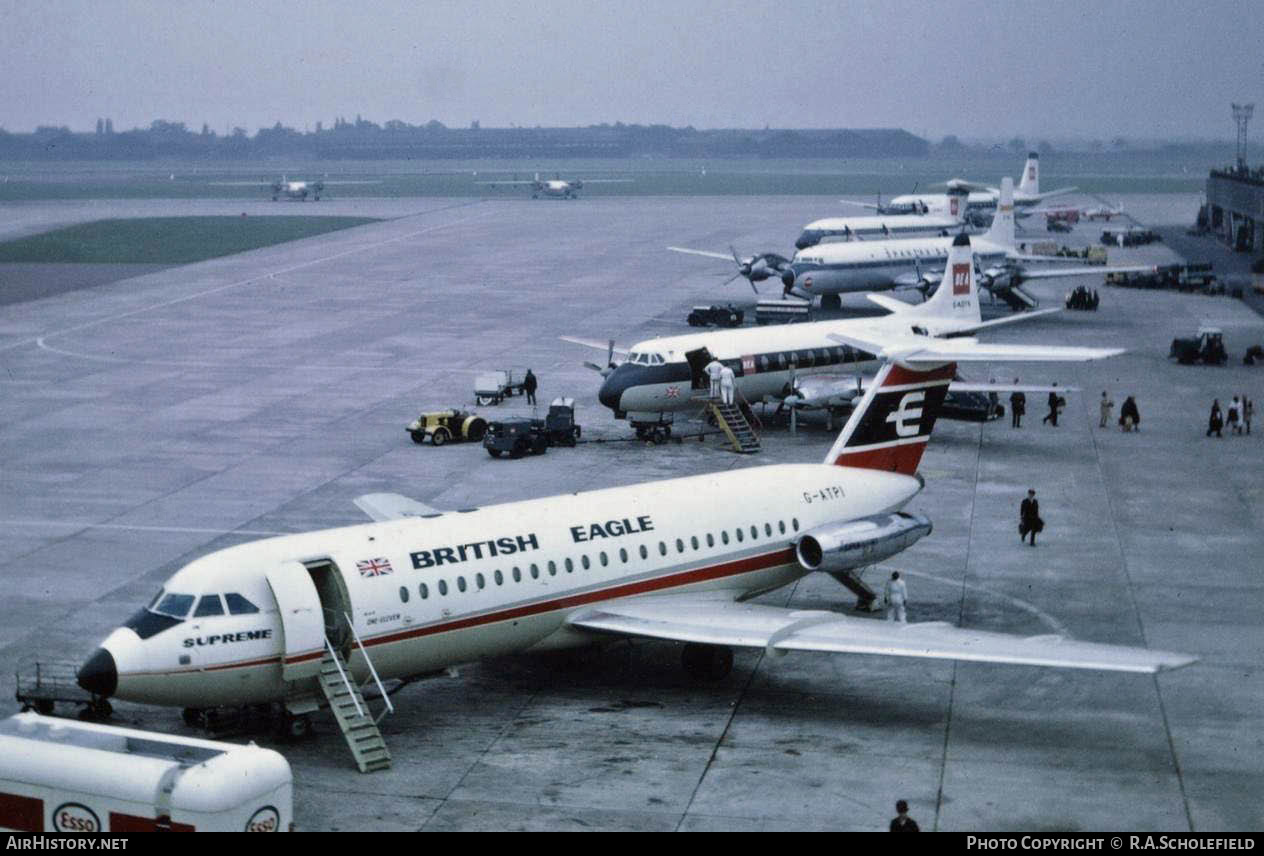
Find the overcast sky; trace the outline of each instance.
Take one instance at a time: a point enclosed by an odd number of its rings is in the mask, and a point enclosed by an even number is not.
[[[435,118],[451,126],[579,125],[614,121],[719,127],[899,127],[930,136],[1062,138],[1233,138],[1230,101],[1258,101],[1264,121],[1264,5],[1257,0],[1047,0],[1043,2],[975,0],[825,2],[525,0],[515,2],[334,0],[0,0],[0,127],[17,132],[52,123],[90,131],[98,117],[110,117],[119,131],[161,118],[216,129],[284,124],[304,128],[342,116],[421,123]]]

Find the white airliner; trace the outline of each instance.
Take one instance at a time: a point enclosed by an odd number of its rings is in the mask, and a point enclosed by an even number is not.
[[[559,178],[541,180],[539,173],[535,173],[534,180],[504,180],[476,182],[478,184],[493,187],[508,185],[521,185],[530,186],[533,200],[541,196],[569,199],[578,199],[578,192],[587,184],[631,183],[633,179],[585,179],[563,180]]]
[[[953,192],[946,195],[946,206],[943,211],[913,213],[900,216],[869,216],[826,218],[814,221],[806,225],[795,243],[796,249],[804,249],[825,241],[851,240],[877,236],[887,237],[915,232],[945,232],[958,230],[965,221],[967,210],[966,200],[967,194],[963,192]]]
[[[380,180],[319,180],[313,181],[291,180],[283,176],[280,180],[271,182],[247,181],[210,182],[214,186],[237,186],[270,188],[273,201],[278,201],[281,196],[294,201],[306,201],[310,194],[314,201],[320,201],[321,195],[327,186],[359,185],[380,184]]]
[[[315,710],[322,658],[337,648],[356,680],[365,680],[371,664],[381,678],[403,678],[490,656],[582,646],[613,637],[647,637],[684,642],[683,663],[692,674],[720,679],[732,668],[732,647],[874,654],[1141,672],[1181,667],[1195,660],[1187,655],[1037,636],[1024,638],[932,622],[905,625],[824,611],[802,611],[745,602],[815,571],[845,575],[898,553],[931,531],[929,519],[901,511],[924,485],[915,473],[958,360],[1084,360],[1118,353],[1108,349],[997,346],[903,334],[872,345],[886,360],[822,464],[770,465],[458,511],[440,511],[391,493],[356,500],[378,522],[260,540],[225,549],[193,561],[171,577],[150,603],[108,636],[77,673],[81,687],[105,697],[192,709],[281,701],[294,713]],[[967,286],[971,275],[967,245],[954,259],[952,278]]]
[[[1039,154],[1030,151],[1018,185],[1014,192],[1013,203],[1018,209],[1030,208],[1050,198],[1073,192],[1075,187],[1065,187],[1041,193],[1039,175]],[[972,211],[992,210],[996,208],[1000,200],[1001,191],[998,187],[986,186],[960,179],[952,179],[945,183],[950,191],[969,192],[968,208]],[[929,211],[932,205],[943,205],[943,195],[929,194],[912,194],[893,198],[889,204],[894,207],[926,207]]]
[[[663,414],[699,410],[710,389],[704,368],[714,358],[734,369],[737,392],[748,402],[783,400],[794,406],[839,408],[851,406],[865,386],[862,377],[878,369],[877,351],[840,344],[839,336],[859,337],[920,335],[934,337],[960,336],[1049,314],[1059,309],[1036,310],[983,322],[975,275],[956,280],[948,287],[941,285],[926,302],[912,305],[888,296],[871,294],[867,297],[892,313],[883,317],[716,330],[647,340],[619,352],[627,358],[612,370],[602,371],[605,378],[597,397],[619,417],[642,423],[660,422]],[[1014,387],[953,382],[950,392],[1012,392]],[[970,239],[963,234],[951,240],[957,266],[969,259]],[[568,341],[611,352],[617,350],[598,342],[563,336]],[[1022,387],[1025,393],[1038,393],[1042,387]]]
[[[823,306],[834,309],[841,305],[840,294],[904,287],[927,287],[938,280],[938,273],[948,256],[953,239],[945,236],[838,243],[824,243],[798,252],[782,272],[783,292],[807,298],[821,297]],[[1034,306],[1037,301],[1017,288],[1023,281],[1040,278],[1074,276],[1087,274],[1100,275],[1110,271],[1152,272],[1153,266],[1130,266],[1110,268],[1099,266],[1068,267],[1068,258],[1027,255],[1019,252],[1015,240],[1012,180],[1007,177],[1002,180],[1000,205],[989,230],[973,240],[975,260],[982,273],[981,286],[1017,305]],[[1057,268],[1033,269],[1023,262],[1059,263]]]

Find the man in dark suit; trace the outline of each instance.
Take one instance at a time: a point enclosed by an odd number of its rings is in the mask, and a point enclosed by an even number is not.
[[[1027,496],[1020,504],[1020,522],[1019,526],[1020,536],[1020,541],[1025,540],[1027,535],[1030,534],[1030,545],[1035,547],[1035,535],[1043,528],[1043,522],[1039,516],[1039,504],[1035,497],[1035,489],[1029,489]]]
[[[1010,397],[1010,402],[1012,418],[1012,427],[1018,428],[1021,427],[1021,421],[1022,417],[1025,413],[1025,405],[1026,401],[1025,394],[1020,391],[1014,391]],[[1019,384],[1019,379],[1015,377],[1014,384]]]

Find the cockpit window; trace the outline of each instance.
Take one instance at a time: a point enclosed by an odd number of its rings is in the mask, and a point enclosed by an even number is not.
[[[222,603],[218,594],[202,595],[194,612],[194,617],[202,617],[223,615],[224,611]]]
[[[193,605],[194,599],[193,595],[170,593],[165,595],[157,605],[151,608],[154,612],[181,620],[186,617]]]
[[[259,613],[259,609],[251,602],[240,594],[234,593],[226,593],[224,597],[230,613],[234,615]]]

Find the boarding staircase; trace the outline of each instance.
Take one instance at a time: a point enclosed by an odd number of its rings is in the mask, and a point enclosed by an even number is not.
[[[855,571],[851,570],[829,572],[835,580],[854,593],[857,597],[856,609],[862,611],[873,611],[876,607],[878,595],[871,587],[867,585]]]
[[[994,293],[1012,308],[1019,311],[1033,309],[1039,305],[1038,299],[1017,285],[1002,289],[997,289]]]
[[[328,638],[319,676],[320,687],[352,753],[360,772],[367,773],[391,768],[391,757],[378,726],[380,719],[394,710],[374,667],[348,618],[348,625],[369,669],[371,680],[376,683],[385,707],[378,717],[374,718],[358,686],[352,680],[346,661]]]
[[[753,427],[743,414],[738,405],[726,403],[719,399],[708,399],[707,409],[732,445],[735,452],[742,454],[751,454],[759,452],[761,448],[760,440]]]

